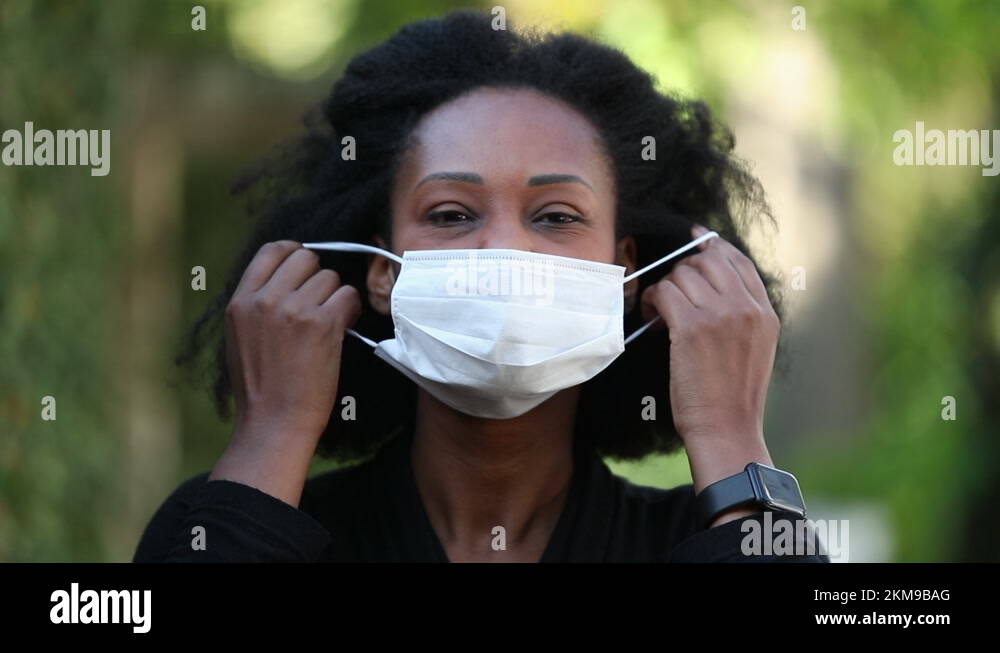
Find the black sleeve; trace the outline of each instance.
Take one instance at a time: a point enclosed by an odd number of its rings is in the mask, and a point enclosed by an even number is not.
[[[744,541],[749,545],[753,541],[745,539],[751,535],[750,520],[756,520],[760,528],[757,532],[764,532],[763,511],[723,524],[695,532],[677,544],[670,553],[669,562],[831,562],[821,540],[814,533],[811,537],[805,530],[795,529],[792,534],[794,544],[793,553],[775,550],[767,551],[762,545],[757,552],[744,553]],[[787,519],[794,525],[798,518],[789,513],[774,512],[772,516],[773,520]],[[771,549],[777,549],[780,545],[774,542]]]
[[[207,480],[209,473],[205,472],[182,483],[161,505],[145,529],[132,562],[308,562],[318,560],[331,541],[330,532],[310,515],[279,499],[253,487],[228,480]],[[197,526],[204,527],[204,548],[194,546]]]

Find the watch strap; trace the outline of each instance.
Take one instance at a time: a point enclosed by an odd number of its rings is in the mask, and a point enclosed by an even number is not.
[[[748,471],[744,468],[744,471],[711,484],[706,487],[696,497],[698,519],[700,527],[707,527],[720,512],[735,507],[755,503],[759,500]]]

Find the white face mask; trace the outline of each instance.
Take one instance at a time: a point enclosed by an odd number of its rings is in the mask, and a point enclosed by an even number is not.
[[[561,256],[506,249],[466,249],[405,251],[402,258],[389,251],[363,244],[346,242],[304,243],[304,248],[381,254],[401,264],[401,272],[391,291],[391,311],[396,337],[376,343],[351,329],[346,331],[374,348],[375,353],[442,402],[463,413],[482,418],[505,419],[524,414],[563,389],[583,383],[609,366],[630,342],[658,320],[658,316],[624,339],[624,283],[717,235],[711,231],[625,278],[623,266]]]

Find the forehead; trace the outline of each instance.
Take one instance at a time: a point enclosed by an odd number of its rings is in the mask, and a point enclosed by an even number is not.
[[[488,175],[489,171],[514,167],[524,170],[578,174],[594,181],[609,174],[598,132],[588,119],[568,104],[535,90],[482,88],[472,91],[438,107],[426,115],[415,128],[413,147],[407,158],[407,166],[412,174],[442,170],[472,170]]]

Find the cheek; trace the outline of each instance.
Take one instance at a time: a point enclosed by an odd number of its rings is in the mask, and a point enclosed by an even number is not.
[[[618,240],[616,236],[614,223],[613,219],[609,219],[603,223],[599,229],[595,229],[592,238],[594,243],[595,255],[593,259],[608,263],[619,264],[619,253]]]
[[[414,216],[401,211],[393,216],[392,227],[392,239],[394,248],[398,252],[415,249],[424,249],[419,246],[420,240],[420,225]]]

